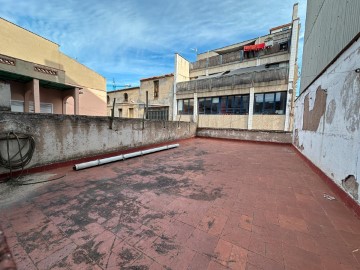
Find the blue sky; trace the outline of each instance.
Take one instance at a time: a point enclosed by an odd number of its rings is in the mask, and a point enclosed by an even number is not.
[[[196,56],[192,49],[197,48],[198,52],[202,52],[267,34],[270,28],[287,23],[291,21],[292,7],[295,2],[291,0],[224,0],[220,1],[210,0],[170,0],[166,1],[162,0],[61,0],[46,1],[34,0],[0,0],[0,16],[18,25],[38,34],[59,44],[62,52],[70,56],[104,76],[109,84],[108,89],[112,91],[112,82],[114,78],[117,85],[131,84],[133,86],[139,85],[139,79],[173,72],[174,66],[174,53],[177,52],[189,60],[194,61]],[[306,0],[299,0],[299,14],[301,25],[299,59],[301,61],[303,37],[305,26]]]

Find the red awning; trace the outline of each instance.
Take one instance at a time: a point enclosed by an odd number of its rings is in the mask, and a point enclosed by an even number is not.
[[[244,46],[244,51],[256,51],[261,50],[265,48],[265,43],[261,43],[259,44]]]

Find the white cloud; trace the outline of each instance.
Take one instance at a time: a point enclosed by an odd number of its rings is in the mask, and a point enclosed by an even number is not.
[[[20,0],[14,1],[0,0],[0,16],[49,39],[59,44],[63,52],[94,69],[106,77],[110,74],[119,78],[126,76],[139,78],[173,72],[173,52],[180,52],[186,57],[194,59],[194,53],[190,48],[196,48],[200,52],[238,42],[242,40],[266,34],[269,28],[290,22],[292,10],[293,1],[289,0],[280,1],[276,0],[254,0],[250,2],[243,0],[226,0],[220,1],[214,0],[200,1],[184,0],[180,1],[170,0],[130,0],[112,1],[108,0],[100,1],[96,0],[80,1],[69,0],[55,1]],[[304,16],[305,0],[300,1],[300,17]],[[302,31],[304,28],[304,21],[302,21]]]

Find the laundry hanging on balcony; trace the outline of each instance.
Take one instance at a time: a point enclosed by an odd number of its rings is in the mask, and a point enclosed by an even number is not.
[[[265,43],[261,43],[259,44],[244,46],[244,52],[249,51],[256,51],[263,50],[265,47]]]

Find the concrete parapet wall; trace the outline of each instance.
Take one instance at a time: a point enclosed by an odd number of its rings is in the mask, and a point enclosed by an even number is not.
[[[281,143],[285,143],[290,144],[292,141],[292,136],[291,132],[273,131],[250,130],[236,129],[230,129],[208,128],[198,128],[196,135],[200,137],[220,138],[225,139],[230,139],[250,141],[264,142]]]
[[[360,151],[360,75],[357,70],[360,62],[360,38],[359,38],[347,47],[348,48],[334,59],[332,64],[297,98],[295,105],[294,129],[293,142],[297,149],[339,187],[349,194],[359,205],[360,201],[359,179],[360,171],[359,155]]]
[[[188,122],[178,122],[156,121],[145,120],[143,130],[143,124],[141,119],[124,119],[114,118],[112,129],[109,128],[112,120],[108,117],[98,117],[42,114],[4,112],[0,114],[0,135],[5,135],[10,131],[17,133],[25,133],[30,134],[34,137],[36,144],[35,151],[32,160],[26,168],[30,168],[77,159],[91,156],[95,156],[142,146],[167,142],[185,138],[194,137],[196,132],[196,124]],[[0,150],[4,158],[7,152],[6,141],[0,141]],[[0,174],[7,173],[7,169],[0,167]]]

